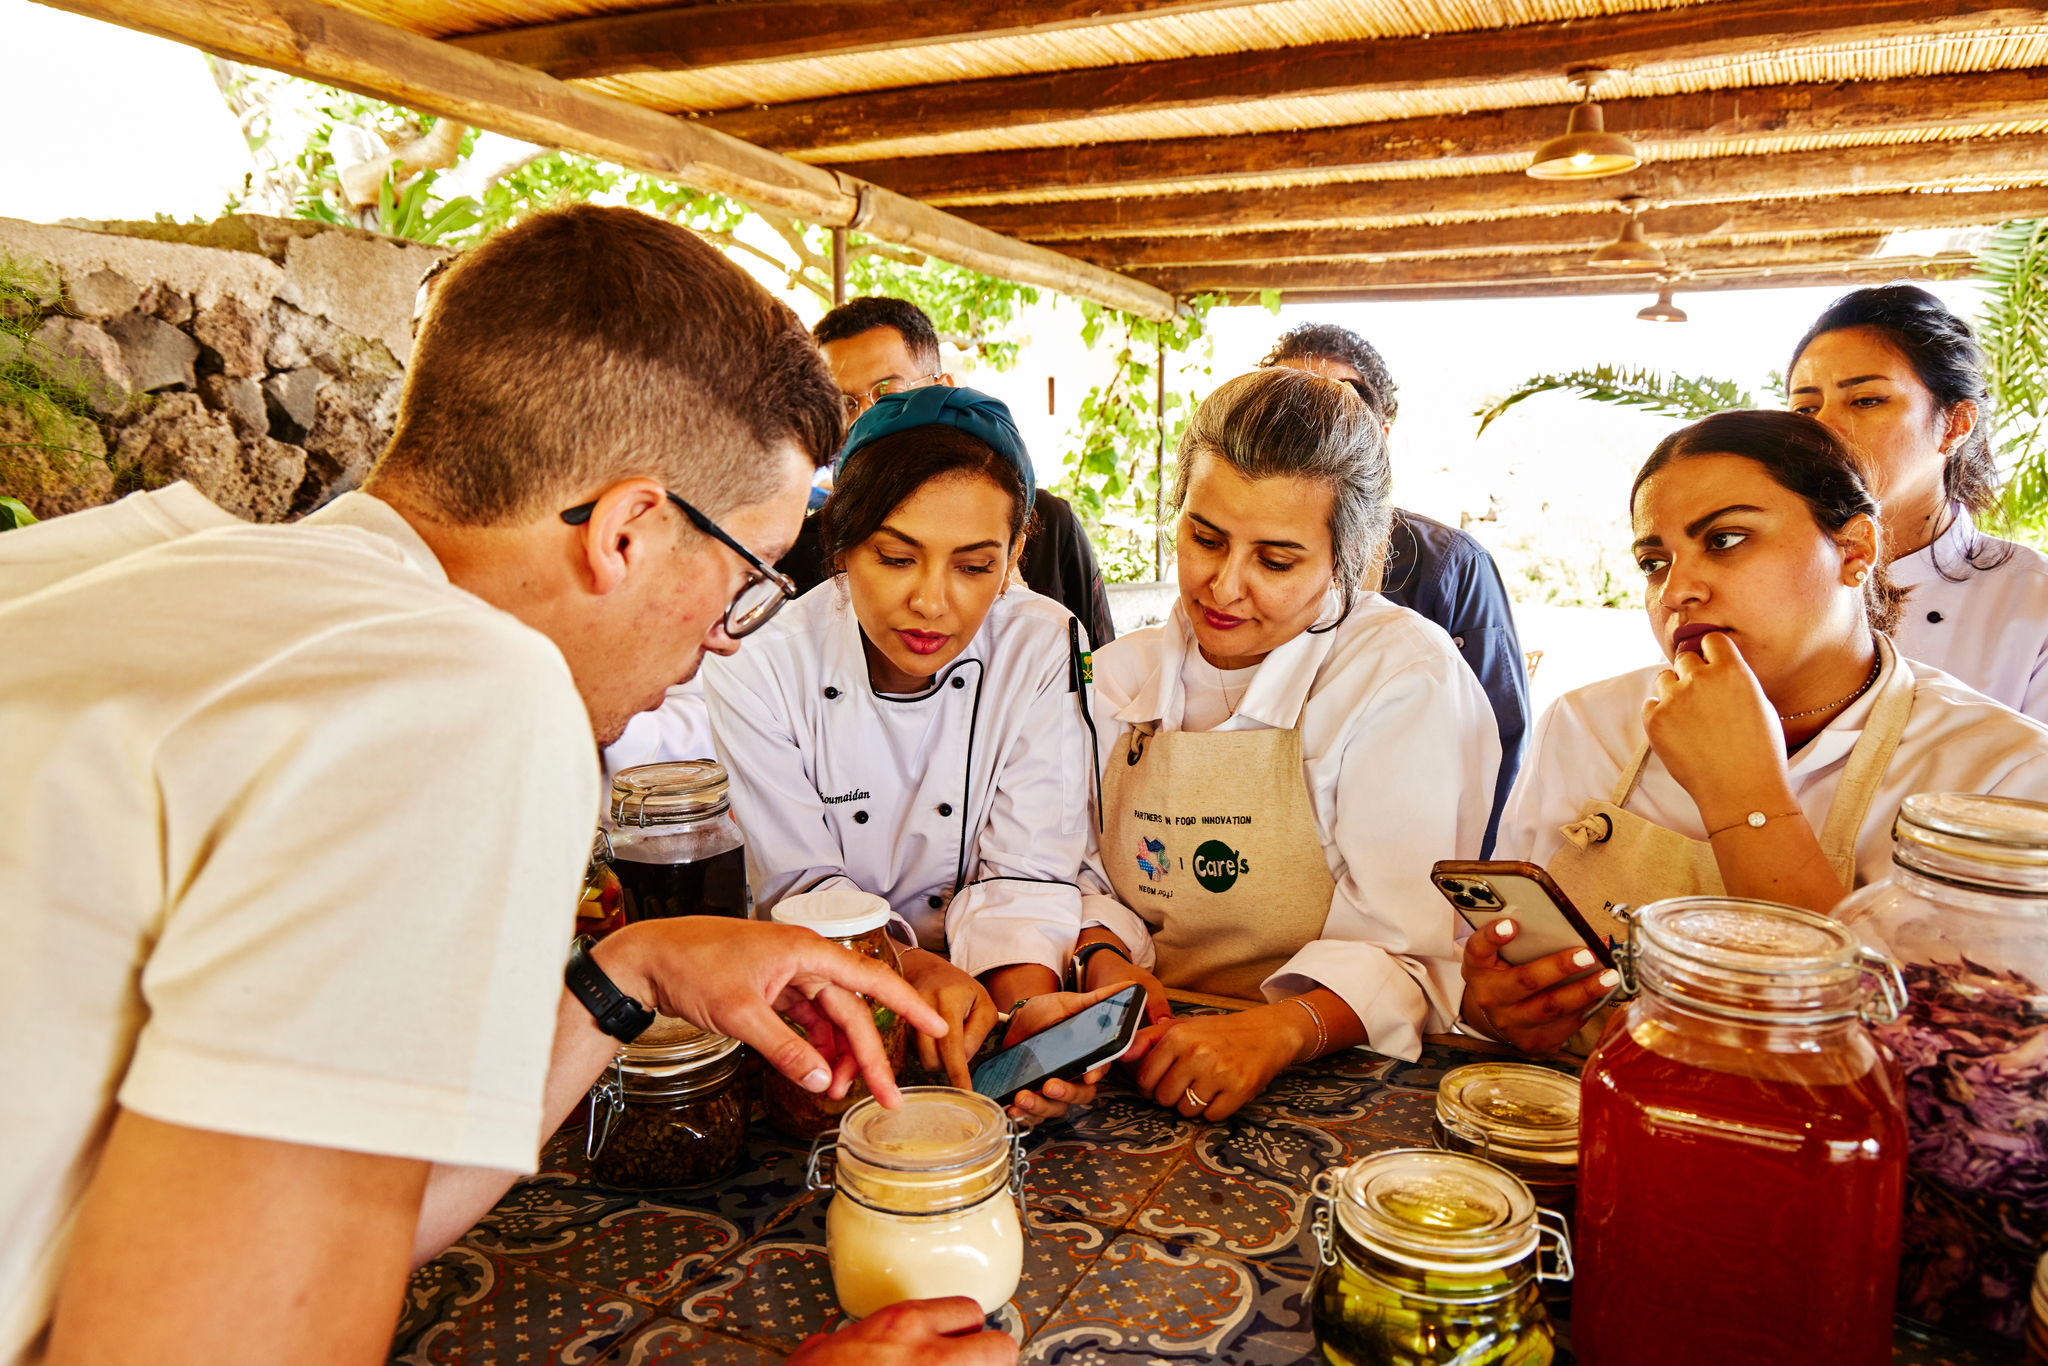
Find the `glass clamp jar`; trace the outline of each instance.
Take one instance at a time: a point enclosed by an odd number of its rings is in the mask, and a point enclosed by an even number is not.
[[[1310,1187],[1316,1207],[1312,1223],[1322,1262],[1309,1292],[1313,1330],[1323,1359],[1332,1366],[1543,1366],[1554,1358],[1554,1331],[1539,1292],[1542,1282],[1570,1280],[1573,1272],[1570,1235],[1558,1215],[1539,1208],[1526,1183],[1500,1167],[1467,1154],[1403,1148],[1366,1157],[1348,1167],[1320,1172]],[[1542,1265],[1546,1240],[1552,1252],[1550,1267]]]
[[[1513,1062],[1483,1062],[1457,1067],[1444,1075],[1438,1087],[1433,1135],[1439,1149],[1476,1155],[1509,1171],[1528,1185],[1540,1206],[1561,1216],[1569,1226],[1577,1181],[1580,1102],[1578,1078],[1548,1068]]]
[[[1865,941],[1903,960],[1908,999],[1903,1016],[1878,1031],[1903,1069],[1909,1118],[1909,1156],[1898,1308],[1903,1314],[1953,1333],[2021,1338],[2037,1260],[2048,1251],[2048,804],[2006,798],[1930,793],[1906,796],[1894,823],[1892,875],[1847,897],[1833,913]]]
[[[621,770],[613,776],[609,814],[612,823],[611,864],[623,890],[627,922],[687,915],[717,915],[748,919],[753,912],[742,835],[729,810],[728,777],[722,765],[708,759],[639,765]]]
[[[737,1167],[746,1138],[748,1107],[739,1078],[740,1042],[701,1030],[684,1020],[661,1016],[638,1038],[621,1049],[612,1067],[591,1089],[586,1151],[595,1181],[632,1190],[696,1186],[720,1179]]]
[[[1025,1177],[1024,1133],[993,1100],[949,1087],[905,1087],[902,1106],[887,1110],[871,1097],[847,1112],[839,1128],[814,1142],[806,1172],[807,1189],[834,1192],[827,1213],[827,1254],[839,1304],[856,1319],[903,1300],[966,1294],[990,1314],[1012,1298],[1021,1279]],[[822,1176],[819,1164],[832,1153],[832,1176]]]
[[[887,927],[897,917],[885,898],[849,887],[839,886],[783,898],[770,913],[776,922],[804,927],[852,952],[897,970],[897,958],[890,944]],[[762,1094],[764,1116],[771,1126],[796,1142],[809,1142],[841,1122],[841,1117],[870,1093],[858,1077],[840,1101],[809,1092],[771,1068],[764,1072]],[[870,1003],[872,1017],[893,1076],[902,1076],[908,1056],[909,1028],[888,1006]],[[799,1033],[802,1027],[785,1019]]]
[[[1894,1019],[1905,1000],[1896,963],[1865,949],[1835,920],[1792,907],[1725,897],[1687,897],[1640,907],[1616,956],[1637,992],[1602,1036],[1582,1076],[1573,1345],[1583,1366],[1722,1366],[1787,1366],[1826,1358],[1850,1366],[1889,1366],[1905,1160],[1905,1110],[1894,1067],[1867,1025]],[[1686,1250],[1685,1275],[1672,1275],[1673,1248]]]

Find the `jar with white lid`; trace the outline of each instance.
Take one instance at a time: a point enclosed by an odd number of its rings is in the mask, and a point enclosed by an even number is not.
[[[592,1087],[586,1149],[595,1181],[632,1190],[697,1186],[722,1178],[737,1166],[746,1137],[748,1107],[738,1074],[742,1048],[737,1040],[704,1031],[685,1020],[658,1015],[654,1024],[619,1051],[612,1068]]]
[[[752,916],[752,900],[746,873],[743,837],[730,812],[727,775],[722,765],[710,759],[639,765],[621,770],[613,776],[609,806],[611,863],[623,890],[626,921],[691,915]]]
[[[897,970],[896,957],[886,929],[896,915],[885,898],[850,887],[836,886],[784,898],[773,907],[770,915],[778,923],[805,927],[853,952]],[[763,1071],[763,1115],[774,1128],[798,1142],[809,1142],[839,1123],[844,1114],[871,1093],[857,1076],[845,1096],[837,1101],[805,1089],[772,1069]],[[893,1076],[903,1074],[908,1048],[908,1025],[887,1006],[870,1002],[871,1013]],[[801,1034],[803,1027],[785,1017],[785,1023]]]
[[[1907,1191],[1898,1302],[1901,1313],[1952,1332],[1986,1332],[2017,1340],[2024,1331],[2037,1260],[2048,1251],[2048,804],[1966,794],[1916,794],[1906,797],[1894,824],[1892,875],[1849,896],[1833,913],[1870,945],[1902,962],[1908,1002],[1899,1018],[1877,1031],[1904,1069],[1908,1118]]]
[[[1484,1062],[1465,1065],[1445,1073],[1438,1087],[1433,1135],[1439,1149],[1473,1154],[1514,1174],[1529,1187],[1539,1205],[1571,1221],[1578,1173],[1580,1094],[1578,1078],[1543,1067],[1513,1062]]]
[[[986,1315],[1013,1297],[1021,1276],[1023,1240],[1019,1209],[1024,1170],[1022,1133],[992,1099],[948,1087],[905,1088],[901,1107],[886,1109],[870,1097],[847,1112],[836,1134],[823,1135],[813,1149],[806,1182],[811,1189],[834,1191],[827,1213],[827,1252],[840,1308],[857,1319],[904,1300],[962,1295],[974,1298]],[[828,1152],[836,1154],[831,1180],[820,1176],[819,1161]]]
[[[1313,1329],[1323,1359],[1332,1366],[1546,1366],[1555,1356],[1554,1329],[1539,1293],[1539,1283],[1572,1276],[1570,1239],[1560,1218],[1540,1208],[1525,1183],[1500,1167],[1465,1154],[1404,1148],[1369,1156],[1348,1167],[1319,1173],[1312,1187],[1321,1264],[1309,1293]],[[1547,1269],[1540,1254],[1547,1236],[1555,1256]]]

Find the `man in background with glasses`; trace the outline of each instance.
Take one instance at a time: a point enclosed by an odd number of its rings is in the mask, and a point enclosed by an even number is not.
[[[945,1025],[899,977],[800,928],[695,916],[629,925],[588,951],[567,944],[599,800],[594,747],[773,614],[794,590],[770,566],[796,536],[810,474],[840,443],[841,400],[796,318],[708,245],[650,215],[586,205],[529,219],[473,250],[431,291],[392,441],[364,486],[293,526],[245,526],[180,485],[0,536],[0,697],[0,1037],[0,1362],[365,1366],[385,1360],[410,1266],[433,1256],[489,1209],[612,1058],[658,1011],[746,1041],[799,1085],[843,1095],[858,1071],[886,1104],[897,1095],[862,992],[934,1035]],[[877,1360],[979,1366],[1015,1361],[1016,1345],[961,1299],[902,1306],[804,1347],[792,1366],[860,1366]]]
[[[929,317],[913,303],[883,296],[864,296],[830,310],[811,330],[841,394],[849,424],[884,395],[936,385],[954,387],[954,377],[942,370],[939,337]],[[1116,637],[1106,592],[1092,545],[1068,502],[1040,488],[1035,503],[1038,526],[1027,543],[1020,570],[1028,588],[1063,605],[1079,619],[1093,648],[1101,648]],[[825,578],[814,525],[807,524],[792,551],[780,565],[804,592]]]

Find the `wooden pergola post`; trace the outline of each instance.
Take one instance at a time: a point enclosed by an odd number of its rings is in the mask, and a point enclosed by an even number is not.
[[[833,308],[837,308],[846,302],[847,265],[846,255],[847,241],[847,228],[835,225],[831,230],[832,291]]]
[[[1166,360],[1167,353],[1165,325],[1161,324],[1156,336],[1155,437],[1155,501],[1154,574],[1155,582],[1163,578],[1163,456],[1165,425]]]

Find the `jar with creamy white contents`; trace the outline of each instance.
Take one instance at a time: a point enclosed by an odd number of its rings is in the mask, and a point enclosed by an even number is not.
[[[902,1106],[887,1110],[870,1097],[846,1113],[836,1134],[823,1135],[814,1147],[807,1181],[811,1188],[835,1191],[827,1212],[827,1255],[841,1309],[857,1319],[904,1300],[963,1295],[973,1298],[986,1314],[995,1311],[1014,1295],[1022,1273],[1023,1235],[1013,1188],[1022,1189],[1022,1137],[996,1102],[976,1094],[945,1087],[904,1088]],[[818,1173],[819,1158],[836,1149],[835,1167],[829,1182]]]

